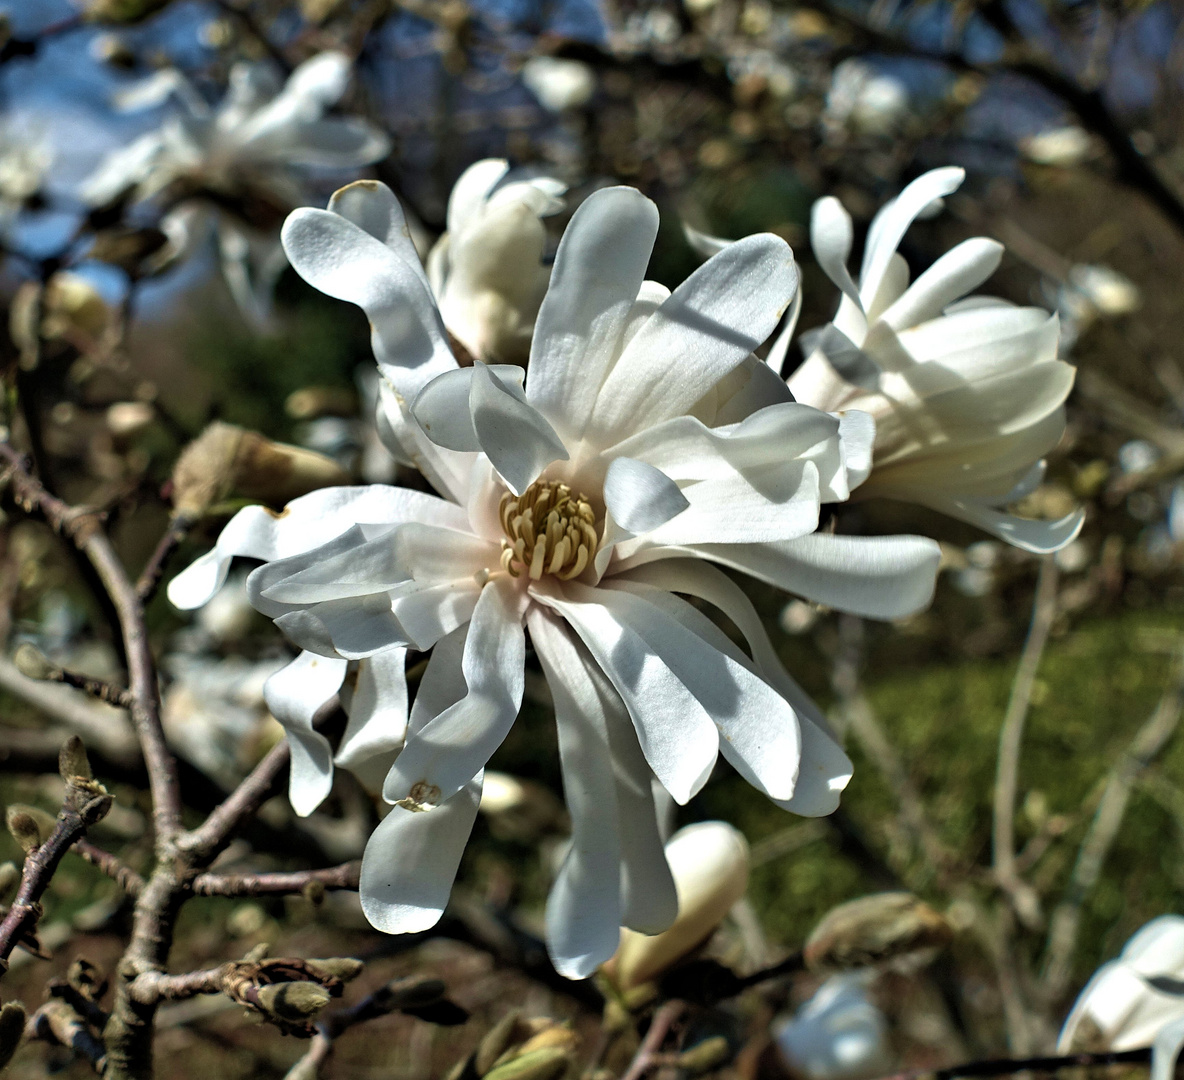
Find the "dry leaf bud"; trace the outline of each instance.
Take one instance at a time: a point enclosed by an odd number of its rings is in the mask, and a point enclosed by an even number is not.
[[[571,1061],[570,1053],[562,1048],[555,1047],[541,1049],[523,1054],[497,1066],[485,1075],[485,1080],[558,1080],[568,1071]]]
[[[680,1054],[678,1058],[678,1067],[693,1074],[715,1069],[727,1061],[731,1053],[731,1047],[726,1037],[718,1035],[703,1040]]]
[[[322,979],[338,979],[344,982],[351,981],[360,975],[364,966],[362,961],[354,958],[344,957],[333,957],[329,958],[307,960],[305,964],[312,975]]]
[[[6,811],[6,823],[11,835],[28,855],[48,839],[54,828],[55,818],[39,808],[22,804],[11,804]]]
[[[947,944],[953,935],[950,925],[939,913],[911,893],[877,893],[837,906],[824,917],[809,937],[803,949],[806,966],[811,969],[830,968],[846,969],[872,966],[913,953]]]
[[[203,516],[211,507],[233,495],[268,503],[282,503],[322,487],[349,482],[348,474],[330,458],[303,448],[274,442],[255,432],[221,422],[214,422],[185,449],[175,465],[172,478],[174,507],[177,514],[195,518]]]
[[[13,663],[21,673],[28,678],[41,681],[54,680],[60,677],[62,669],[48,660],[43,653],[30,643],[24,643],[18,647],[13,656]]]
[[[83,742],[77,735],[72,735],[64,743],[59,754],[59,770],[62,778],[68,782],[79,779],[89,781],[93,779],[93,775]]]
[[[260,1009],[268,1015],[286,1023],[302,1023],[314,1017],[327,1006],[332,997],[329,990],[317,983],[305,981],[277,983],[260,987],[256,993]]]

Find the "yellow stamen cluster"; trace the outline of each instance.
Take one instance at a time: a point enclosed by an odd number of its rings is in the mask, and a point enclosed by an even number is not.
[[[582,495],[573,493],[568,485],[555,481],[537,481],[518,497],[507,491],[500,501],[500,517],[506,537],[503,541],[502,566],[515,578],[525,571],[532,580],[539,580],[545,572],[553,574],[562,580],[569,580],[583,572],[597,548],[597,538],[593,525],[595,517],[592,507]]]

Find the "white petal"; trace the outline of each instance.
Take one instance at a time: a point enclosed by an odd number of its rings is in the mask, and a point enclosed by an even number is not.
[[[605,505],[618,525],[633,533],[647,532],[672,519],[688,507],[689,503],[675,482],[657,468],[638,460],[626,457],[618,457],[611,462],[605,475],[604,486]]]
[[[898,330],[938,317],[946,307],[986,281],[997,269],[1004,251],[1003,245],[991,239],[979,237],[964,241],[943,255],[910,286],[903,296],[889,307],[880,318]]]
[[[1009,514],[972,500],[942,499],[925,499],[924,504],[943,513],[977,526],[1013,546],[1037,554],[1048,554],[1058,551],[1076,538],[1084,524],[1085,512],[1079,509],[1056,521],[1028,519]]]
[[[361,659],[390,648],[409,644],[407,634],[392,610],[392,602],[388,594],[382,592],[370,595],[323,602],[312,606],[309,610],[325,629],[336,653],[348,659]],[[288,616],[280,616],[275,623],[286,633],[290,633],[284,621]]]
[[[575,212],[559,244],[548,289],[538,313],[531,349],[527,390],[529,400],[566,439],[578,439],[587,424],[606,374],[618,353],[623,332],[642,284],[658,228],[658,208],[634,188],[615,187],[593,192]]]
[[[666,639],[679,644],[671,664],[678,676],[708,711],[720,732],[720,750],[748,782],[775,800],[789,800],[794,793],[801,755],[798,719],[790,703],[754,671],[754,666],[707,616],[668,591],[633,579],[615,577],[602,587],[620,594],[614,603],[625,610],[650,643]]]
[[[553,696],[565,801],[572,819],[572,842],[550,892],[546,912],[548,950],[558,971],[570,979],[587,978],[617,950],[621,922],[619,830],[631,828],[633,823],[620,820],[606,714],[609,709],[624,709],[619,698],[584,650],[577,646],[560,620],[536,606],[527,619],[531,637]]]
[[[852,279],[847,265],[853,242],[853,227],[851,217],[838,199],[828,196],[816,201],[812,207],[810,227],[811,246],[818,264],[830,280],[856,305],[860,305],[858,289]]]
[[[397,460],[404,464],[415,467],[427,479],[434,489],[457,504],[464,504],[468,494],[468,482],[475,455],[450,451],[432,442],[411,415],[408,402],[399,395],[387,379],[379,378],[379,401],[375,419],[377,431],[383,443]]]
[[[799,284],[789,310],[783,317],[782,322],[771,344],[764,363],[780,379],[802,308],[802,290]]]
[[[271,676],[264,685],[264,698],[271,713],[285,728],[291,752],[289,798],[295,812],[304,817],[316,809],[329,793],[333,777],[332,753],[327,739],[313,728],[312,721],[318,710],[338,692],[344,679],[347,665],[345,661],[302,652],[293,662]]]
[[[421,389],[411,405],[412,416],[431,441],[441,447],[457,452],[476,453],[480,448],[469,405],[470,391],[474,373],[473,366],[447,372],[437,377]]]
[[[771,334],[791,302],[799,279],[788,244],[773,234],[758,234],[733,243],[690,275],[637,332],[604,382],[592,413],[589,429],[603,446],[686,411],[709,389],[742,363]]]
[[[335,298],[362,306],[371,323],[374,354],[383,372],[402,396],[409,400],[432,378],[456,367],[436,306],[423,280],[399,255],[344,216],[304,207],[288,216],[281,233],[284,248],[294,269],[313,287]]]
[[[857,410],[849,410],[839,415],[840,427],[839,435],[844,466],[846,470],[849,489],[854,489],[863,483],[872,471],[876,428],[874,418],[868,413]]]
[[[232,560],[237,555],[263,560],[278,560],[312,550],[342,534],[359,522],[374,524],[418,521],[466,530],[468,518],[459,507],[431,495],[400,487],[372,485],[368,486],[323,488],[291,501],[279,514],[263,506],[249,506],[238,512],[223,529],[213,550],[202,556],[170,582],[168,596],[174,606],[186,610],[204,605],[224,583]]]
[[[513,392],[518,387],[507,382],[485,365],[476,365],[470,391],[470,405],[474,429],[481,449],[515,495],[521,495],[548,465],[557,460],[567,460],[569,455],[554,429],[543,415]]]
[[[853,773],[851,762],[831,734],[821,711],[783,667],[755,609],[746,595],[731,579],[714,567],[699,560],[677,559],[656,562],[629,572],[626,579],[651,584],[659,588],[698,597],[720,609],[745,637],[758,671],[793,707],[797,715],[801,734],[801,760],[797,782],[791,799],[778,801],[783,808],[804,816],[824,816],[833,812]]]
[[[461,700],[467,691],[462,665],[465,643],[469,629],[467,624],[455,629],[437,642],[430,655],[410,712],[408,723],[408,734],[415,734],[431,720]]]
[[[499,183],[509,170],[508,162],[503,159],[485,159],[475,163],[464,170],[454,185],[449,197],[446,219],[447,228],[450,233],[457,233],[467,227],[480,213],[493,188]]]
[[[284,93],[296,96],[322,109],[332,106],[340,99],[348,85],[353,62],[346,53],[335,51],[324,51],[303,62],[292,71],[284,88]]]
[[[718,753],[719,737],[712,719],[666,662],[633,628],[620,620],[606,602],[614,598],[597,590],[573,588],[569,582],[566,592],[578,594],[572,601],[556,590],[545,590],[545,582],[534,592],[537,599],[563,616],[584,642],[627,706],[646,760],[665,788],[680,804],[688,801],[707,781]]]
[[[408,735],[405,747],[395,762],[384,786],[384,798],[392,802],[407,798],[430,806],[452,797],[485,764],[504,739],[516,717],[521,703],[524,683],[525,641],[521,618],[521,596],[514,582],[502,577],[485,586],[476,605],[464,647],[462,668],[467,688],[466,696]]]
[[[421,651],[429,650],[438,640],[470,621],[482,590],[476,579],[471,577],[423,587],[407,594],[396,597],[392,602],[392,611],[408,641]]]
[[[349,720],[334,759],[335,765],[352,770],[370,790],[379,788],[396,752],[401,748],[406,731],[408,710],[405,668],[406,648],[394,648],[359,662],[357,680],[349,706]]]
[[[936,200],[955,191],[961,184],[965,176],[964,170],[956,167],[947,167],[929,171],[907,185],[900,195],[880,213],[869,232],[860,278],[860,295],[863,307],[870,312],[890,263],[905,233],[917,216]]]
[[[349,220],[393,251],[418,275],[427,288],[427,278],[411,238],[406,218],[398,199],[387,185],[375,180],[361,179],[335,191],[328,204],[327,210]]]
[[[621,560],[620,571],[660,559],[682,555],[704,558],[741,571],[775,586],[826,606],[876,619],[899,619],[923,609],[931,601],[940,557],[939,545],[926,538],[909,535],[881,537],[835,536],[817,533],[794,540],[764,544],[708,544],[684,548],[648,548]]]
[[[482,779],[480,773],[451,798],[430,812],[415,812],[395,806],[379,824],[367,843],[362,862],[359,891],[362,907],[367,918],[376,929],[391,934],[415,933],[431,929],[442,915],[479,807]]]
[[[733,241],[705,233],[683,222],[683,229],[684,235],[690,247],[698,254],[705,258],[710,258],[728,246]]]

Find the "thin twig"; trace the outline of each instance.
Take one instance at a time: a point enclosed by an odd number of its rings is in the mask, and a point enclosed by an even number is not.
[[[660,1063],[655,1059],[672,1027],[682,1015],[686,1008],[686,1004],[679,1000],[673,1000],[665,1003],[655,1012],[648,1030],[628,1069],[620,1080],[639,1080],[652,1067]]]
[[[1034,889],[1020,878],[1016,865],[1015,836],[1015,808],[1023,733],[1039,666],[1057,611],[1058,572],[1053,556],[1047,555],[1041,561],[1029,632],[1016,672],[1006,713],[1000,730],[994,798],[993,837],[993,869],[997,883],[1009,896],[1021,921],[1030,929],[1036,929],[1041,922],[1039,897]]]
[[[1177,729],[1184,706],[1184,652],[1180,652],[1171,684],[1151,716],[1142,726],[1110,774],[1098,808],[1082,842],[1064,897],[1052,916],[1041,976],[1045,991],[1050,1000],[1057,998],[1067,987],[1084,904],[1099,879],[1105,859],[1118,834],[1136,779],[1159,754]]]
[[[235,829],[271,795],[274,783],[289,762],[289,748],[285,739],[273,747],[228,798],[213,811],[200,827],[181,838],[179,846],[199,863],[211,861],[230,839]]]
[[[332,890],[357,890],[361,863],[353,861],[334,867],[316,870],[245,874],[229,874],[207,873],[198,875],[192,882],[192,889],[195,895],[232,897],[244,897],[298,894],[311,887]]]
[[[141,893],[145,884],[145,878],[114,855],[84,839],[79,839],[74,844],[72,850],[90,864],[95,866],[115,882],[129,895],[135,897]]]
[[[147,605],[153,597],[158,587],[168,560],[188,534],[194,523],[187,515],[177,514],[171,519],[168,527],[141,573],[136,583],[136,590],[142,604]]]
[[[105,816],[111,805],[111,797],[100,786],[89,781],[80,783],[68,782],[66,795],[50,836],[27,854],[22,869],[22,879],[12,904],[0,924],[0,972],[7,970],[9,956],[17,945],[32,939],[42,912],[40,900],[64,855],[85,833],[87,828]]]

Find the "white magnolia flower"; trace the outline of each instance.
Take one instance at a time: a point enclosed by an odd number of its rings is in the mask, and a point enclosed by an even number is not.
[[[860,496],[880,496],[918,503],[978,526],[1022,549],[1047,553],[1071,542],[1084,518],[1080,510],[1054,522],[1023,520],[1002,509],[1030,492],[1043,479],[1043,456],[1057,446],[1065,427],[1064,401],[1072,386],[1075,369],[1057,359],[1058,319],[1041,308],[1021,308],[992,297],[963,297],[993,274],[1002,256],[1002,245],[983,237],[968,239],[944,255],[910,285],[907,264],[896,250],[911,222],[936,201],[956,190],[965,176],[960,168],[933,169],[909,185],[877,215],[870,228],[858,286],[846,268],[854,234],[850,217],[834,197],[815,203],[810,235],[818,263],[844,294],[833,322],[806,338],[807,359],[787,382],[796,400],[830,411],[858,410],[875,418],[874,456],[861,468],[852,461],[852,488],[863,479]]]
[[[270,66],[260,63],[234,65],[223,101],[212,109],[184,76],[169,68],[124,91],[115,101],[124,111],[156,106],[174,97],[179,107],[159,127],[108,155],[80,188],[80,197],[91,206],[103,206],[127,195],[136,203],[159,197],[168,209],[161,225],[170,241],[162,259],[181,259],[203,241],[211,228],[216,229],[227,282],[245,314],[257,322],[266,319],[272,286],[286,263],[273,230],[289,210],[314,200],[306,180],[308,168],[356,169],[386,157],[390,140],[374,126],[361,118],[326,116],[347,88],[352,62],[341,52],[324,52],[299,65],[282,84]]]
[[[468,167],[458,180],[449,198],[446,230],[427,257],[427,274],[448,334],[474,359],[490,363],[525,363],[529,355],[533,327],[551,273],[543,261],[547,237],[541,218],[562,210],[566,184],[547,176],[517,178],[503,159],[487,159]]]
[[[0,236],[8,235],[17,216],[27,203],[39,190],[53,159],[53,149],[45,133],[29,129],[29,125],[18,125],[11,122],[0,127]]]
[[[591,67],[582,61],[548,56],[536,56],[527,60],[522,69],[522,81],[545,109],[558,113],[587,104],[595,91],[596,85],[595,75]]]
[[[621,990],[627,990],[655,978],[708,938],[747,889],[749,874],[749,849],[745,837],[731,825],[720,821],[706,821],[687,826],[675,833],[665,845],[665,855],[674,881],[678,902],[678,914],[673,924],[662,933],[651,936],[628,929],[622,931],[618,952],[605,968]]]
[[[1118,958],[1103,965],[1091,978],[1073,1006],[1058,1039],[1058,1053],[1067,1053],[1082,1049],[1118,1051],[1150,1046],[1167,1023],[1184,1019],[1184,917],[1172,915],[1157,918],[1143,926],[1126,944]]]
[[[897,79],[879,71],[859,58],[850,58],[840,63],[834,70],[822,118],[823,124],[831,129],[849,127],[863,134],[883,135],[891,133],[907,115],[909,104],[907,88]]]
[[[236,514],[211,551],[173,581],[168,594],[178,607],[198,607],[217,588],[235,554],[268,561],[248,579],[252,602],[306,652],[271,682],[269,700],[293,740],[295,805],[307,812],[331,782],[329,745],[311,726],[311,713],[340,685],[350,661],[380,669],[377,698],[403,699],[401,650],[432,651],[382,794],[393,806],[366,847],[360,890],[373,925],[390,932],[422,931],[440,917],[478,807],[483,768],[514,722],[523,696],[527,628],[554,697],[572,842],[547,906],[548,942],[559,970],[584,977],[616,951],[620,925],[655,934],[673,922],[678,904],[657,823],[650,776],[683,803],[703,786],[720,754],[779,805],[807,816],[832,812],[851,768],[818,712],[782,668],[749,599],[714,563],[732,567],[816,601],[873,617],[899,617],[929,602],[938,560],[937,545],[918,537],[862,538],[815,534],[820,502],[848,495],[838,420],[790,400],[782,381],[752,355],[792,300],[798,276],[787,244],[768,233],[740,241],[705,264],[673,292],[643,278],[659,223],[655,205],[629,187],[598,190],[578,209],[564,235],[535,328],[528,373],[511,366],[458,367],[395,197],[381,185],[354,185],[337,192],[326,211],[299,209],[283,228],[292,266],[317,289],[365,308],[387,394],[388,431],[441,495],[392,487],[328,488],[294,501],[279,515],[255,506]],[[701,599],[726,614],[748,642],[748,654],[677,593]],[[346,734],[387,746],[398,721],[375,715]]]
[[[893,1064],[887,1021],[877,1006],[866,995],[867,973],[850,973],[830,977],[792,1019],[785,1022],[775,1033],[776,1042],[783,1058],[795,1073],[810,1080],[865,1080],[892,1072]]]

